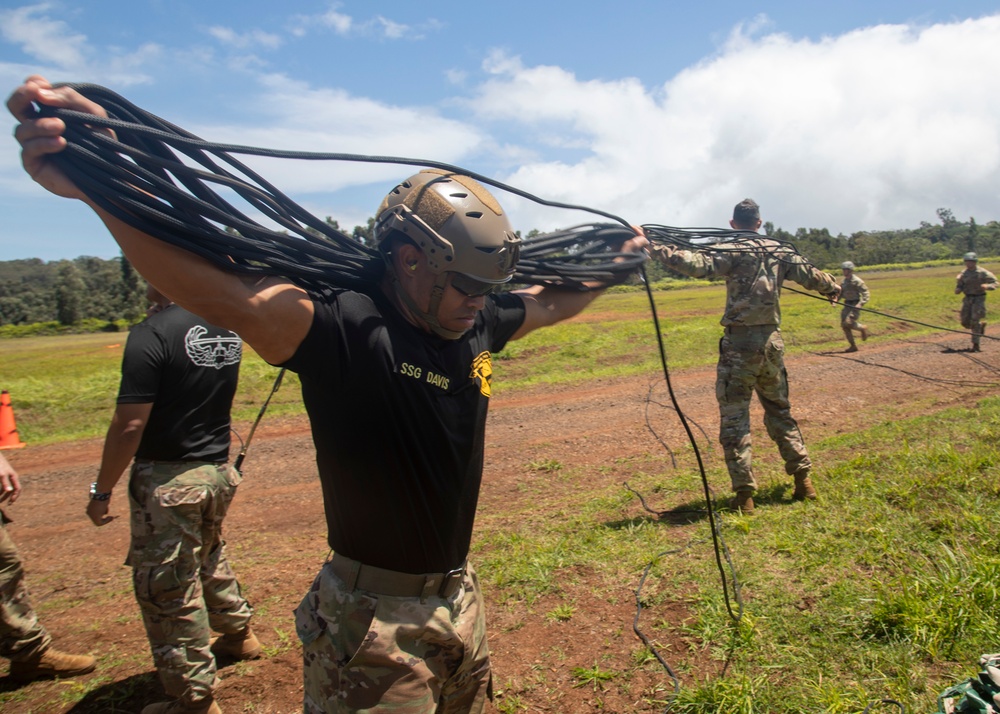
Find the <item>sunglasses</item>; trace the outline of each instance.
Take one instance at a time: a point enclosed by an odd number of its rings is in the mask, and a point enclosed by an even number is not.
[[[497,284],[484,282],[461,273],[451,271],[450,275],[452,287],[464,296],[472,298],[481,297],[491,294],[499,287]]]

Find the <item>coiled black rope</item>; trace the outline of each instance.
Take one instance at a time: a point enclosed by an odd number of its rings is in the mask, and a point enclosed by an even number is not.
[[[51,157],[68,177],[98,206],[126,224],[158,239],[201,256],[221,269],[247,274],[282,276],[306,288],[321,289],[332,286],[356,288],[379,281],[385,266],[378,252],[314,217],[232,154],[298,159],[390,163],[435,168],[464,175],[545,206],[586,211],[617,222],[589,224],[525,239],[514,281],[523,284],[553,285],[580,290],[598,289],[628,280],[645,256],[617,252],[622,243],[635,235],[625,219],[596,209],[547,200],[454,165],[420,159],[336,153],[281,151],[241,145],[210,143],[138,107],[107,88],[91,84],[65,84],[106,109],[108,118],[44,105],[36,107],[40,115],[59,117],[66,125],[67,148]],[[263,226],[220,194],[224,188],[280,227],[277,231]]]

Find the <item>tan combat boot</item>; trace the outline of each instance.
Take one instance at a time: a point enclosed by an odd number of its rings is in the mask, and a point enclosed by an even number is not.
[[[142,709],[141,714],[222,714],[222,710],[212,698],[211,700],[203,700],[191,705],[187,705],[178,700],[150,704]]]
[[[42,653],[38,654],[27,660],[11,661],[9,677],[18,682],[30,682],[38,679],[72,677],[90,673],[96,668],[96,661],[94,657],[87,655],[75,655],[62,652],[50,647]]]
[[[248,625],[244,630],[238,633],[225,634],[220,637],[213,638],[210,647],[214,655],[226,657],[239,661],[259,658],[262,652],[262,646]]]
[[[746,514],[754,512],[753,489],[738,489],[729,504],[731,509],[735,511],[738,510]]]
[[[802,501],[807,499],[811,500],[815,500],[818,496],[809,476],[808,473],[799,475],[797,473],[794,478],[795,488],[794,487],[793,497],[795,500]]]

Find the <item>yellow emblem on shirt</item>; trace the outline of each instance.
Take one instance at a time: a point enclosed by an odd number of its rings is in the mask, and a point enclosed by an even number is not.
[[[482,395],[488,398],[491,396],[491,381],[493,372],[492,368],[491,355],[490,351],[484,351],[474,358],[472,365],[472,369],[470,375],[471,378],[478,380],[480,391]]]

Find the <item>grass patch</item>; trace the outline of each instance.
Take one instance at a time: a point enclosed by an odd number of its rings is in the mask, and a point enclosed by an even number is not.
[[[779,464],[765,465],[758,477],[771,500],[752,517],[718,513],[721,531],[736,564],[746,611],[738,625],[729,618],[704,519],[678,526],[640,515],[622,518],[622,513],[640,513],[633,497],[610,478],[605,486],[561,496],[555,482],[545,514],[537,514],[533,501],[481,518],[473,556],[490,596],[507,604],[523,601],[528,609],[546,595],[559,594],[585,572],[597,598],[609,598],[623,579],[637,584],[639,572],[660,552],[670,551],[654,564],[643,590],[644,630],[649,634],[676,632],[727,670],[723,677],[696,670],[682,673],[681,691],[671,711],[687,713],[730,712],[793,714],[809,711],[849,714],[883,698],[898,700],[911,712],[934,711],[941,690],[978,672],[978,655],[997,650],[996,632],[1000,629],[1000,555],[996,546],[1000,532],[1000,397],[966,409],[953,409],[929,417],[884,423],[870,430],[811,443],[821,501],[793,503]],[[631,485],[655,500],[695,505],[701,500],[698,480],[647,462]],[[611,687],[615,674],[598,665],[572,671],[578,686]],[[682,623],[657,617],[657,608],[675,601],[681,592],[692,617]],[[634,666],[650,668],[649,651],[637,650]],[[663,652],[668,662],[686,659],[683,652]],[[544,615],[554,621],[566,606],[561,604]]]

